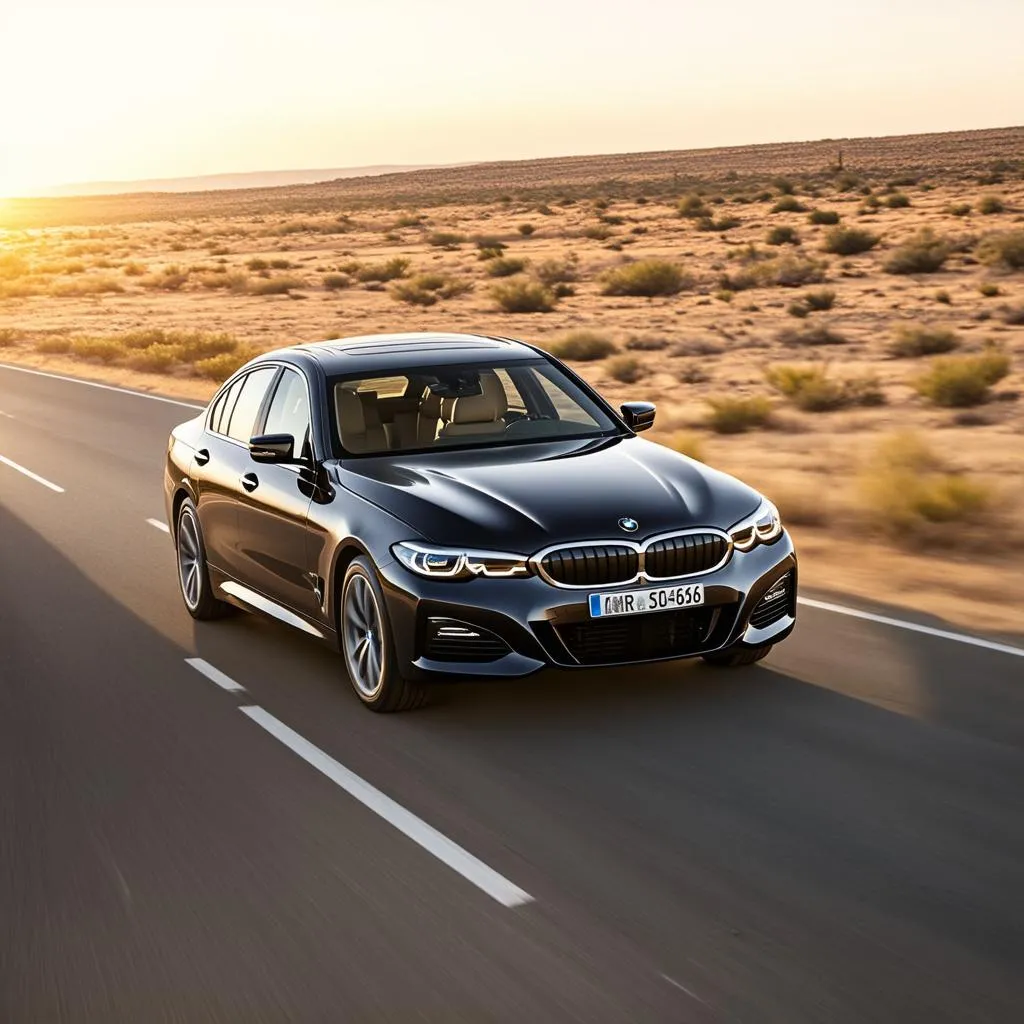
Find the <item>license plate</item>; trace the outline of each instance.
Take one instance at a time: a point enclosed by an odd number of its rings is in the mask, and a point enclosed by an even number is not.
[[[704,588],[702,584],[688,584],[636,591],[589,595],[589,607],[591,618],[628,615],[667,610],[679,609],[698,606],[704,604]]]

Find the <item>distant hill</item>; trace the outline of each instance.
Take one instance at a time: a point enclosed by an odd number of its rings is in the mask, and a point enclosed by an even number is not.
[[[199,192],[312,184],[356,177],[368,177],[410,171],[430,169],[443,165],[429,164],[425,165],[374,165],[358,167],[319,169],[265,171],[214,174],[198,176],[117,181],[100,181],[60,185],[43,190],[40,194],[46,197],[88,196],[156,192]]]

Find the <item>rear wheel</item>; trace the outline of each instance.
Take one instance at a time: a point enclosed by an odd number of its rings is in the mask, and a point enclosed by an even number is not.
[[[384,597],[374,567],[368,558],[360,556],[349,565],[343,580],[340,613],[340,625],[342,648],[350,681],[356,694],[365,706],[377,712],[389,712],[415,709],[426,702],[426,689],[423,685],[403,678],[399,672]]]
[[[196,508],[191,499],[186,498],[179,509],[175,535],[180,590],[187,610],[196,620],[209,620],[221,617],[230,611],[230,606],[214,597],[210,582],[202,533]]]
[[[703,656],[703,660],[708,664],[719,667],[738,667],[752,664],[764,659],[773,648],[772,643],[756,647],[747,647],[736,645],[714,653]]]

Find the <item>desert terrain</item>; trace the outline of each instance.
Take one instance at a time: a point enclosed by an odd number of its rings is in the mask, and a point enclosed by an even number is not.
[[[801,548],[804,585],[920,609],[961,627],[1019,632],[1024,598],[1024,129],[480,165],[270,189],[0,201],[0,360],[167,394],[207,399],[226,375],[256,352],[304,341],[384,331],[452,330],[517,336],[547,348],[566,360],[613,402],[650,398],[660,408],[652,438],[751,481],[778,503]]]

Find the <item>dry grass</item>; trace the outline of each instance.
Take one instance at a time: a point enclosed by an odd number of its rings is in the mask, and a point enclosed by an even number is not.
[[[957,348],[960,344],[960,340],[953,328],[928,325],[901,324],[896,326],[895,339],[889,348],[890,353],[895,357],[912,358],[947,353]]]
[[[914,381],[915,391],[936,406],[959,408],[979,405],[989,400],[991,387],[1009,374],[1011,362],[1008,354],[995,348],[981,354],[975,355],[941,357],[933,361],[928,370]]]
[[[877,377],[873,375],[840,379],[831,377],[827,366],[801,366],[777,364],[765,370],[765,378],[768,384],[791,401],[796,408],[806,412],[822,412],[833,411],[853,406],[877,406],[885,403],[885,396]]]
[[[553,310],[557,301],[555,293],[541,282],[523,278],[513,279],[492,288],[491,295],[499,307],[507,313],[547,313]]]
[[[615,342],[608,336],[592,330],[577,330],[569,333],[547,346],[549,351],[558,358],[578,362],[589,362],[603,359],[618,350]]]
[[[706,399],[710,408],[705,425],[718,434],[733,434],[744,433],[752,429],[768,425],[772,419],[773,405],[769,399],[761,396],[719,396]]]
[[[692,285],[692,281],[679,265],[667,261],[651,259],[628,264],[610,271],[605,276],[603,284],[603,294],[613,296],[639,296],[643,297],[672,296]]]

